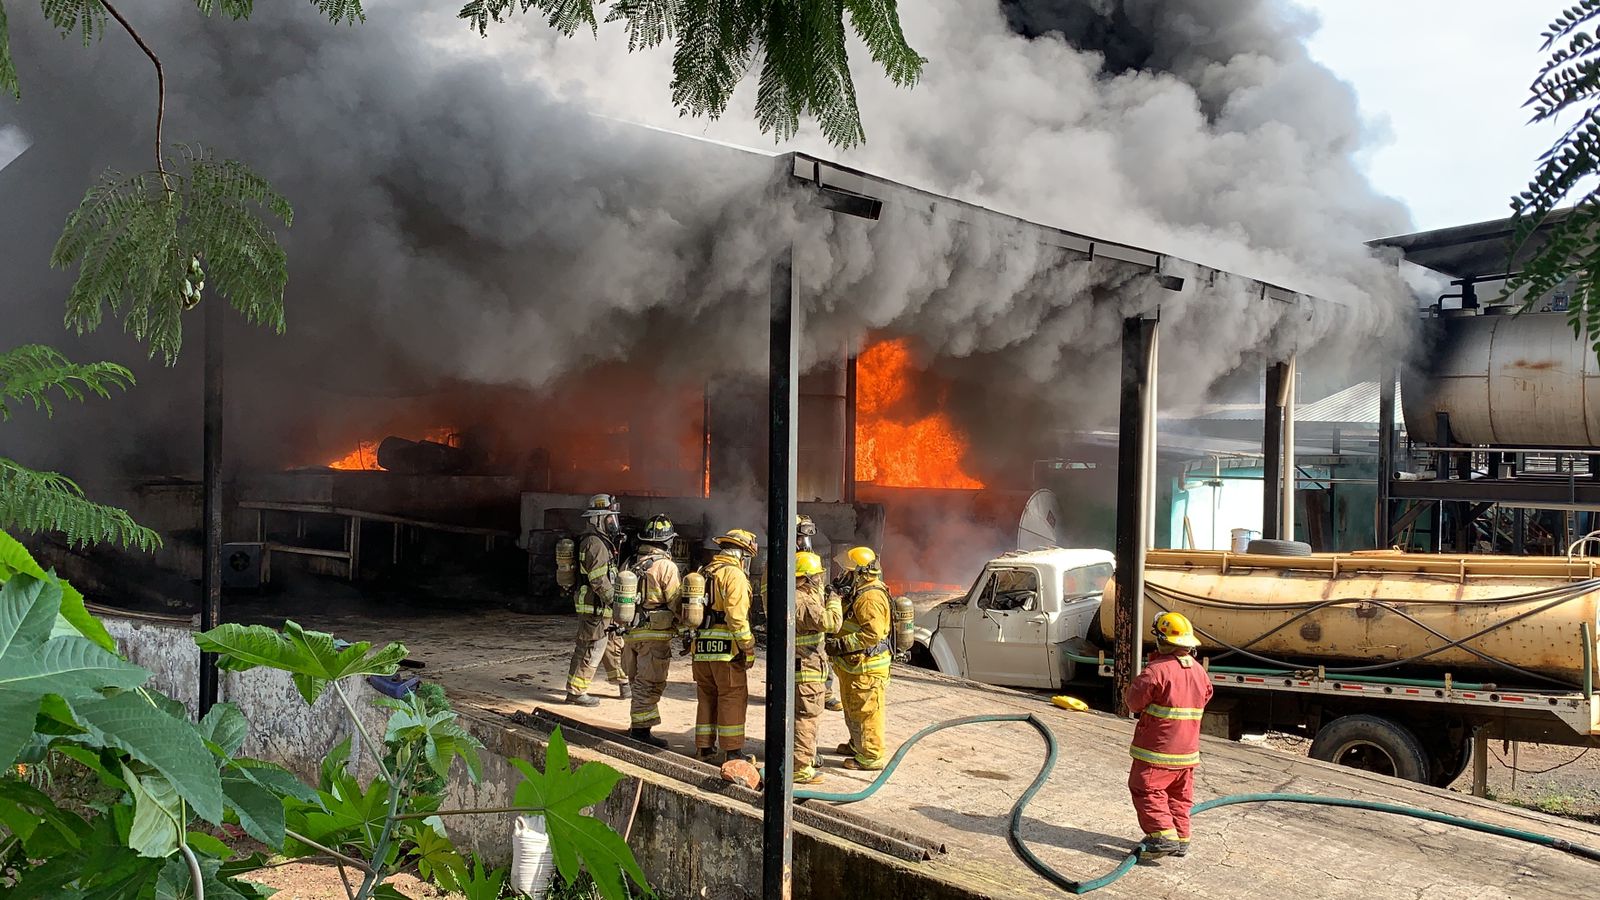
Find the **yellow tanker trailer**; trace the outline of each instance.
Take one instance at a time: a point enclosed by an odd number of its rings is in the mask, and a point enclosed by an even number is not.
[[[1219,717],[1233,732],[1284,727],[1314,735],[1312,756],[1442,785],[1455,781],[1466,765],[1473,736],[1580,745],[1600,744],[1600,722],[1593,699],[1600,617],[1600,563],[1586,559],[1425,555],[1385,551],[1290,556],[1157,549],[1147,555],[1144,622],[1169,609],[1194,620],[1213,681],[1222,693]],[[1108,585],[1099,613],[1101,644],[1113,631],[1115,587]]]

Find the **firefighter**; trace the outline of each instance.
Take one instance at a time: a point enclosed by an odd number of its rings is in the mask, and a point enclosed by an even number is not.
[[[848,557],[853,566],[847,598],[849,604],[838,636],[826,640],[827,652],[838,680],[850,740],[837,748],[837,752],[848,757],[843,764],[844,768],[873,771],[885,766],[884,723],[886,696],[892,658],[891,601],[874,551],[867,547],[857,547],[849,550]]]
[[[608,681],[619,686],[619,696],[625,699],[631,694],[621,662],[623,639],[611,626],[613,595],[621,533],[619,504],[611,494],[593,495],[583,514],[590,529],[580,538],[577,553],[579,583],[575,595],[575,607],[579,620],[567,683],[566,703],[587,707],[597,706],[600,701],[587,692],[599,665],[605,664]]]
[[[1133,803],[1144,838],[1139,848],[1140,859],[1188,855],[1190,836],[1190,811],[1193,804],[1194,771],[1199,761],[1199,740],[1203,710],[1214,693],[1207,671],[1193,657],[1192,650],[1199,645],[1192,624],[1183,614],[1168,612],[1156,617],[1152,630],[1157,644],[1148,664],[1126,689],[1125,700],[1129,712],[1139,716],[1129,753],[1133,758],[1128,782]]]
[[[815,553],[814,538],[817,530],[811,516],[798,513],[796,524],[796,552]],[[837,695],[831,666],[826,665],[825,651],[819,645],[818,652],[822,656],[824,663],[825,693],[824,708],[831,711],[842,711],[842,704]],[[837,630],[836,626],[827,630],[831,632]]]
[[[803,551],[796,554],[795,614],[796,618],[794,777],[795,784],[813,784],[823,779],[814,766],[817,756],[816,737],[825,697],[828,661],[824,651],[825,638],[840,629],[843,617],[840,597],[828,589],[820,557],[813,552]]]
[[[659,703],[669,677],[671,657],[671,640],[676,634],[681,605],[681,579],[669,548],[677,533],[668,516],[657,514],[649,520],[639,534],[639,549],[629,567],[639,578],[639,601],[634,622],[625,635],[622,666],[628,677],[632,695],[630,711],[630,737],[664,749],[669,742],[652,734],[652,728],[660,723]]]
[[[727,760],[744,759],[753,763],[755,758],[744,753],[746,708],[748,697],[747,673],[756,660],[755,641],[750,625],[751,585],[746,571],[758,548],[753,532],[735,528],[714,539],[719,549],[711,562],[701,569],[707,585],[708,602],[702,627],[694,633],[692,667],[698,702],[695,730],[696,754],[703,760],[711,760],[720,748]]]

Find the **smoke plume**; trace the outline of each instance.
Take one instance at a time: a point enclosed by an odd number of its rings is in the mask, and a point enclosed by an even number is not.
[[[1361,242],[1408,225],[1399,204],[1375,194],[1351,159],[1366,139],[1350,88],[1309,58],[1303,43],[1314,22],[1287,3],[1268,0],[931,1],[901,5],[909,40],[930,60],[924,81],[911,92],[892,87],[854,47],[867,145],[840,154],[807,129],[789,146],[1050,226],[1136,244],[1323,298],[1304,306],[1264,301],[1238,277],[1188,278],[1183,292],[1164,291],[1115,264],[1068,259],[1006,221],[891,205],[877,223],[834,216],[777,187],[777,159],[623,123],[647,123],[748,146],[771,146],[752,126],[753,86],[745,86],[719,122],[679,121],[666,94],[671,62],[663,51],[628,55],[621,31],[567,41],[528,18],[475,38],[444,4],[410,0],[373,5],[361,27],[332,27],[305,5],[259,9],[249,23],[205,19],[175,3],[138,12],[137,23],[168,64],[170,138],[203,140],[265,174],[298,207],[295,225],[283,235],[291,260],[288,333],[278,338],[236,327],[230,332],[231,439],[244,466],[283,460],[286,447],[369,434],[374,398],[479,384],[544,390],[597,364],[626,360],[648,374],[637,387],[764,371],[764,293],[774,254],[794,245],[811,362],[877,333],[912,337],[926,364],[954,383],[950,398],[979,455],[1003,455],[1032,436],[1111,415],[1120,319],[1161,309],[1165,402],[1196,398],[1229,371],[1296,350],[1345,357],[1403,332],[1406,296],[1393,272],[1368,258]],[[0,107],[0,148],[31,144],[0,178],[0,287],[5,342],[48,339],[79,355],[137,359],[140,351],[114,334],[80,345],[59,339],[59,311],[70,277],[44,265],[58,227],[99,167],[147,168],[153,117],[152,73],[120,32],[85,50],[21,13],[11,18],[25,101]],[[29,445],[61,468],[89,465],[73,449],[138,458],[145,469],[194,470],[199,346],[193,339],[175,371],[141,363],[142,387],[111,415],[73,410]]]

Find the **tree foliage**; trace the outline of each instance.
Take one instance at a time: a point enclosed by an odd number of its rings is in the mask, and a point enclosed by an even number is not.
[[[1509,290],[1525,290],[1525,306],[1531,306],[1567,281],[1572,287],[1568,316],[1576,336],[1587,337],[1595,351],[1600,354],[1600,190],[1591,179],[1600,169],[1600,9],[1600,0],[1582,0],[1559,14],[1542,35],[1543,49],[1548,55],[1531,86],[1526,107],[1532,110],[1531,123],[1555,122],[1571,114],[1573,121],[1540,159],[1539,167],[1527,188],[1511,200],[1514,219],[1513,261],[1544,225],[1544,243],[1509,281]]]
[[[158,534],[135,523],[125,511],[90,501],[75,481],[55,472],[34,470],[0,455],[0,527],[34,533],[47,531],[63,533],[70,544],[77,546],[106,542],[148,550],[160,545]],[[105,362],[75,364],[48,346],[26,345],[0,353],[0,423],[10,419],[13,405],[27,404],[51,416],[57,399],[81,401],[92,395],[109,398],[111,389],[128,389],[134,382],[132,374],[122,366]]]
[[[874,60],[894,83],[910,88],[918,81],[925,61],[907,42],[899,21],[897,0],[614,0],[603,21],[624,23],[632,51],[673,42],[672,100],[683,116],[721,117],[734,91],[758,59],[760,63],[755,111],[760,127],[781,142],[797,133],[802,117],[815,118],[823,135],[836,146],[850,147],[866,141],[848,61],[847,42],[852,30],[863,42]],[[600,23],[596,0],[469,0],[459,14],[479,33],[517,13],[537,13],[551,27],[570,37],[582,28],[597,33]]]

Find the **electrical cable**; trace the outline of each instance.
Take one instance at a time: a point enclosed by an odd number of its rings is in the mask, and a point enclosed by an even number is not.
[[[1586,755],[1592,747],[1585,747],[1576,756],[1571,759],[1548,768],[1535,771],[1521,769],[1514,765],[1509,763],[1496,751],[1491,750],[1496,760],[1505,768],[1523,775],[1539,775],[1546,774],[1576,763]]]
[[[842,793],[796,789],[793,798],[846,804],[866,800],[888,781],[913,746],[928,735],[949,728],[986,723],[1023,722],[1036,729],[1046,744],[1046,753],[1037,775],[1011,808],[1006,839],[1012,850],[1030,869],[1056,887],[1078,896],[1105,887],[1127,874],[1138,863],[1138,844],[1107,874],[1081,881],[1071,880],[1044,862],[1028,847],[1021,834],[1024,811],[1051,776],[1059,757],[1059,743],[1052,729],[1036,715],[1015,713],[971,716],[939,722],[923,728],[903,743],[871,783],[858,791]],[[1332,806],[1400,815],[1522,841],[1558,850],[1600,863],[1600,850],[1550,836],[1412,807],[1363,800],[1303,794],[1254,793],[1231,795],[1204,801],[1193,807],[1192,814],[1235,804],[1275,802]]]

